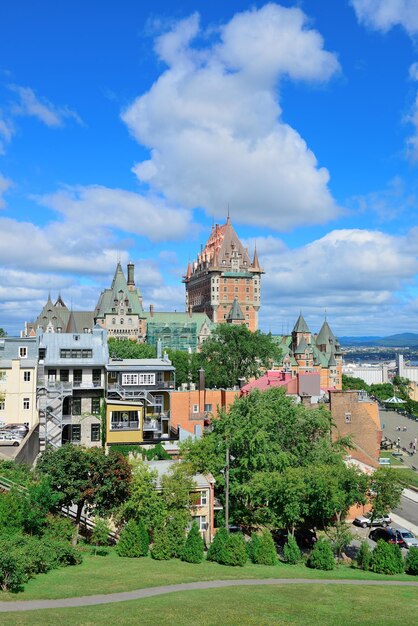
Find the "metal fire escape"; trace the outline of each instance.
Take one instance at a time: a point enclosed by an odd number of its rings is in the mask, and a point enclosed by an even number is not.
[[[38,367],[37,388],[37,399],[39,415],[39,429],[40,451],[44,451],[47,446],[51,446],[57,448],[61,446],[62,439],[63,419],[63,405],[65,397],[72,396],[72,385],[68,383],[64,383],[53,381],[49,381],[45,376],[44,366],[41,362]]]

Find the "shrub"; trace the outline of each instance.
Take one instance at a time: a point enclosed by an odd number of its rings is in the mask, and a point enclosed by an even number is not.
[[[200,531],[196,522],[193,522],[182,551],[181,556],[181,560],[191,563],[201,563],[203,560],[204,550],[204,546],[203,539],[201,535]]]
[[[168,537],[171,547],[171,551],[172,557],[180,558],[185,544],[186,538],[186,528],[187,524],[183,515],[175,515],[168,521],[166,525],[166,529]]]
[[[154,534],[154,542],[153,546],[151,550],[151,555],[153,559],[160,560],[168,560],[174,557],[172,543],[169,532],[166,526],[157,530]]]
[[[402,558],[399,561],[399,555],[400,551],[399,546],[393,546],[380,539],[374,548],[371,559],[371,564],[370,568],[373,572],[392,575],[403,571],[403,562],[402,567],[400,570]],[[393,549],[397,547],[397,550]]]
[[[95,524],[90,537],[90,543],[95,546],[94,553],[96,556],[98,546],[106,547],[109,543],[109,536],[110,528],[108,520],[103,518],[95,518]],[[107,551],[104,552],[107,553]]]
[[[372,554],[370,547],[367,541],[363,541],[357,554],[356,560],[358,567],[366,571],[370,569],[371,558]]]
[[[307,561],[308,567],[315,569],[324,570],[328,571],[334,569],[335,563],[334,556],[329,542],[324,539],[319,539],[316,543]]]
[[[252,533],[251,540],[247,543],[246,548],[247,546],[247,552],[248,556],[252,563],[258,563],[258,552],[260,545],[260,538],[258,534],[254,533]]]
[[[277,564],[277,555],[275,545],[271,533],[268,529],[265,529],[260,536],[258,548],[256,554],[256,563],[262,565],[270,565],[272,566]]]
[[[393,545],[391,546],[393,551],[397,570],[396,573],[403,573],[404,571],[405,566],[404,561],[401,550],[399,546],[400,545]]]
[[[46,519],[46,527],[45,525],[43,536],[53,539],[57,539],[61,541],[67,541],[71,542],[74,532],[74,526],[71,520],[67,518],[49,514]]]
[[[48,544],[55,554],[55,567],[64,567],[68,566],[77,565],[82,562],[82,556],[81,552],[74,547],[69,543],[65,541],[54,540],[54,541],[49,540]],[[44,540],[43,545],[46,545]]]
[[[247,552],[244,537],[241,533],[233,533],[228,536],[221,559],[219,563],[232,566],[243,566],[247,560]]]
[[[225,527],[220,527],[217,531],[207,553],[207,560],[216,562],[221,563],[225,549],[226,544],[229,536],[228,532]]]
[[[405,570],[407,574],[418,575],[418,548],[412,546],[408,551],[405,562]]]
[[[294,536],[289,534],[287,541],[284,546],[283,555],[284,561],[289,564],[295,564],[299,563],[302,559],[302,554]]]
[[[129,520],[120,535],[120,538],[116,546],[116,551],[119,556],[124,557],[129,557],[134,558],[144,556],[148,553],[148,535],[144,536],[144,529],[146,531],[143,525],[141,526],[133,520]]]
[[[16,592],[22,590],[22,586],[29,579],[25,571],[21,557],[14,552],[0,549],[0,586],[3,591]]]

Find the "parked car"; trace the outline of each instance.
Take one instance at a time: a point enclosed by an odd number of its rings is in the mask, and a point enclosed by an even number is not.
[[[407,547],[406,543],[400,534],[395,529],[389,528],[376,528],[370,532],[369,537],[372,540],[376,542],[379,540],[383,540],[391,544],[396,544],[403,548]]]
[[[371,513],[368,513],[363,516],[358,516],[353,520],[353,524],[365,528],[373,526],[380,526],[385,527],[391,524],[391,519],[389,515],[377,516],[371,522]]]
[[[312,548],[317,540],[317,536],[315,531],[310,529],[305,528],[301,528],[295,530],[294,536],[299,547],[302,549]],[[271,532],[274,540],[277,547],[282,547],[286,544],[288,537],[288,533],[287,529],[278,529]]]
[[[20,445],[21,440],[12,434],[4,433],[0,433],[0,446],[5,446],[7,445],[16,447]]]
[[[1,427],[0,432],[4,432],[6,433],[13,434],[21,438],[25,437],[29,431],[29,429],[27,425],[18,423],[10,423],[12,424],[7,424]]]
[[[407,529],[403,528],[398,528],[400,529],[396,529],[396,533],[403,539],[405,543],[407,548],[414,547],[418,547],[418,539],[412,532]]]

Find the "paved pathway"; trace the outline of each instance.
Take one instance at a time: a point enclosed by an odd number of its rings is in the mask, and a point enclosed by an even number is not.
[[[54,600],[40,600],[20,601],[0,602],[0,613],[25,611],[41,609],[51,609],[97,605],[145,598],[169,593],[194,590],[223,588],[237,586],[279,585],[308,584],[355,585],[390,586],[399,586],[418,587],[418,582],[412,581],[370,580],[334,579],[278,579],[255,579],[204,581],[162,586],[104,595],[97,595],[58,599]]]

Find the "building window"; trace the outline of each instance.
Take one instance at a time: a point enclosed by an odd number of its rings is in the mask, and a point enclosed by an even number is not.
[[[91,440],[92,442],[96,442],[100,441],[100,424],[91,424]]]
[[[75,359],[80,358],[92,358],[92,350],[90,349],[61,349],[60,352],[60,358],[71,358]]]
[[[124,323],[124,319],[122,318],[120,318],[120,324],[123,325]]]
[[[62,327],[57,327],[56,331],[58,332],[56,333],[61,333],[62,331]]]
[[[116,371],[112,371],[110,372],[109,373],[109,380],[116,381],[118,377],[118,373]]]
[[[73,425],[69,428],[71,428],[70,432],[71,442],[75,443],[79,443],[81,440],[81,425]]]
[[[227,287],[224,287],[224,292],[227,292]]]
[[[198,404],[194,404],[193,407],[193,413],[198,413],[199,411],[199,406]]]
[[[69,370],[67,369],[61,369],[60,372],[60,381],[63,382],[69,382]]]
[[[135,430],[139,429],[139,411],[112,411],[111,414],[110,430]]]
[[[197,523],[201,532],[202,532],[208,529],[207,528],[206,516],[193,516],[192,519],[192,521]]]
[[[6,372],[4,371],[0,371],[0,382],[5,382],[6,380]]]
[[[143,373],[133,373],[129,374],[122,374],[122,385],[155,385],[155,374]]]
[[[74,369],[73,374],[73,380],[74,386],[80,386],[82,382],[82,375],[83,373],[81,369]]]
[[[345,423],[351,423],[351,412],[345,412]]]
[[[1,400],[0,401],[0,411],[4,411],[5,409],[5,400],[3,399]]]
[[[208,502],[208,497],[207,492],[208,491],[204,490],[203,491],[199,491],[191,493],[191,505],[197,507],[206,506]]]
[[[112,324],[116,324],[116,318],[112,318]]]
[[[29,410],[30,408],[30,398],[23,398],[23,409],[25,410]]]
[[[19,357],[22,358],[26,358],[27,356],[27,347],[19,347]]]
[[[99,369],[93,369],[92,373],[93,383],[94,386],[100,386],[101,382],[101,370]]]
[[[157,372],[157,383],[161,383],[164,382],[164,373],[162,372]],[[187,337],[183,337],[186,339],[187,339]]]
[[[31,372],[29,371],[24,371],[24,382],[30,382],[31,378]]]
[[[100,397],[96,398],[91,398],[91,413],[96,415],[100,414],[100,407],[101,403],[100,401]]]
[[[72,415],[77,416],[81,415],[81,398],[73,398],[72,401]]]
[[[212,404],[205,404],[204,407],[204,411],[207,412],[212,412]]]

